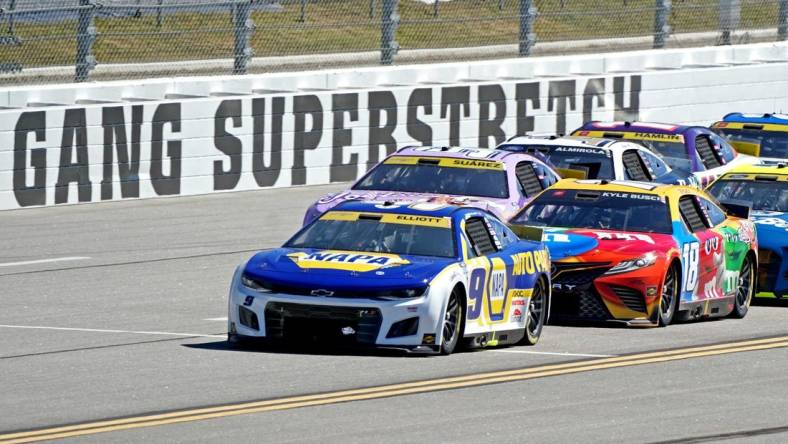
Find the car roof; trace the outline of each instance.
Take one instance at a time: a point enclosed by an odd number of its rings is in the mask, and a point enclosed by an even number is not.
[[[551,136],[547,137],[527,136],[516,136],[511,138],[502,145],[509,144],[515,145],[520,144],[536,145],[548,147],[554,146],[594,148],[613,152],[622,151],[628,149],[645,149],[642,145],[624,140],[579,136],[571,136],[557,137]]]
[[[610,122],[594,121],[585,123],[579,130],[586,131],[600,131],[623,132],[639,132],[657,134],[682,134],[693,127],[691,126],[665,123],[649,122],[642,122],[636,121],[632,122],[626,121],[614,121]]]
[[[366,213],[385,214],[402,214],[418,216],[435,217],[449,217],[460,216],[469,212],[479,212],[490,213],[475,207],[465,207],[456,205],[425,202],[404,204],[392,202],[380,202],[358,201],[353,200],[344,202],[326,212],[337,211],[360,212]]]
[[[564,179],[550,187],[550,189],[561,189],[616,192],[624,192],[655,195],[674,198],[686,194],[698,194],[699,190],[686,186],[661,184],[621,180],[590,180]]]
[[[490,161],[497,161],[505,164],[525,160],[536,160],[543,161],[534,156],[524,153],[516,153],[509,151],[495,149],[440,146],[427,147],[421,146],[406,146],[396,152],[391,156],[412,156],[425,157],[458,158],[471,160]]]
[[[724,116],[722,120],[723,122],[744,123],[769,124],[773,124],[788,125],[788,115],[767,113],[763,114],[748,114],[737,112],[731,113]]]
[[[749,165],[741,165],[733,168],[725,173],[721,178],[727,178],[732,175],[788,175],[788,160],[784,163],[776,162],[766,162]]]

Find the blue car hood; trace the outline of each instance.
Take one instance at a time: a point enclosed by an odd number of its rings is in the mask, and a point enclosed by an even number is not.
[[[549,251],[552,260],[558,260],[583,254],[597,248],[599,244],[598,240],[587,235],[571,233],[562,229],[549,229],[544,232],[543,240]]]
[[[782,248],[788,246],[788,213],[781,212],[761,211],[755,211],[751,214],[751,218],[755,224],[758,241],[760,247],[764,247],[774,251],[780,254]]]
[[[438,258],[389,254],[326,250],[281,248],[271,251],[258,253],[249,260],[244,269],[245,274],[254,279],[269,282],[276,285],[291,286],[308,289],[323,289],[333,291],[395,290],[426,287],[434,277],[450,264],[457,261],[452,258]]]

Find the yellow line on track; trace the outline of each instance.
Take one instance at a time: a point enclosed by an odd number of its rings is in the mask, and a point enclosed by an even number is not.
[[[325,393],[186,410],[110,420],[89,422],[66,426],[6,434],[0,434],[0,444],[24,443],[81,436],[107,432],[219,418],[238,415],[291,409],[430,392],[562,375],[599,370],[665,362],[742,352],[788,347],[788,336],[644,353],[617,357],[588,360],[503,371],[499,371],[436,379]]]

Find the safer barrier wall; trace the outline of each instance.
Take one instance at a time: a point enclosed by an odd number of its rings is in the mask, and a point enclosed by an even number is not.
[[[40,103],[17,109],[0,110],[0,209],[6,209],[167,196],[175,196],[352,181],[385,156],[406,144],[492,147],[511,135],[565,133],[588,120],[639,120],[706,124],[731,111],[766,112],[788,111],[788,62],[781,60],[752,60],[747,63],[711,63],[703,66],[680,64],[680,69],[655,69],[624,72],[595,68],[596,74],[512,78],[511,74],[494,79],[455,79],[449,84],[430,82],[401,85],[372,85],[365,88],[312,91],[308,88],[286,93],[267,91],[261,93],[158,100],[55,106]],[[410,70],[429,70],[441,67],[422,66]]]

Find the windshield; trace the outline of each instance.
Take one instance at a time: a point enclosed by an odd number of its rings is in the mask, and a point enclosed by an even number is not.
[[[692,172],[692,163],[684,143],[641,139],[628,137],[627,140],[636,142],[646,147],[653,152],[661,156],[664,161],[673,169],[681,170],[687,172]]]
[[[502,164],[483,161],[466,161],[459,159],[448,158],[442,159],[435,158],[429,159],[422,158],[411,164],[404,164],[405,160],[400,160],[394,157],[378,165],[360,182],[353,187],[354,190],[371,190],[442,194],[477,197],[500,198],[508,198],[507,176]],[[471,162],[488,164],[496,167],[474,168],[466,165]],[[451,166],[456,162],[464,166]]]
[[[556,168],[582,171],[587,179],[615,179],[615,175],[613,162],[608,151],[589,147],[554,146],[540,145],[525,145],[517,144],[515,145],[502,145],[497,149],[520,152],[541,153],[545,156],[546,160],[553,164]]]
[[[305,248],[427,256],[448,257],[455,257],[455,241],[449,218],[390,214],[362,214],[350,212],[329,211],[318,220],[301,231],[283,246],[287,248]]]
[[[762,211],[771,211],[788,212],[788,181],[764,180],[719,180],[709,190],[710,194],[716,197],[720,202],[737,200],[746,202],[750,204],[753,210]]]
[[[558,189],[545,191],[511,221],[512,224],[564,228],[581,228],[670,234],[672,230],[667,204],[659,196],[647,194],[620,192],[608,192]]]
[[[725,137],[731,142],[740,142],[760,143],[759,157],[775,157],[784,158],[788,157],[788,132],[763,131],[759,130],[731,129],[727,128],[715,128],[716,132]]]

